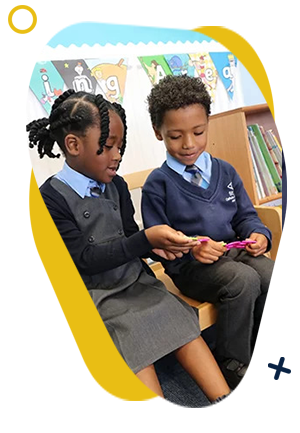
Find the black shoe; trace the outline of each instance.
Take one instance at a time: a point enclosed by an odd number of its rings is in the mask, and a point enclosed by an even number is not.
[[[277,381],[272,379],[256,365],[257,366],[243,364],[235,359],[228,359],[220,364],[220,367],[229,386],[243,396],[249,398],[256,400],[266,400],[276,396],[280,391],[280,386]]]
[[[215,408],[220,408],[235,409],[245,407],[241,401],[237,399],[235,395],[230,391],[230,393],[217,398],[217,399],[211,402],[212,407]]]

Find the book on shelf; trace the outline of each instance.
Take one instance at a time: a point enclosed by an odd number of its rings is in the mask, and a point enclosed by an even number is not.
[[[282,167],[282,148],[278,140],[272,130],[268,130],[267,132],[266,130],[266,136],[269,143],[276,156],[281,167]]]
[[[261,179],[255,157],[254,156],[253,151],[251,146],[250,144],[250,149],[252,162],[254,171],[254,175],[257,193],[258,193],[258,197],[260,200],[266,197],[265,191]],[[249,135],[249,131],[248,130],[248,135]],[[249,141],[250,141],[250,137],[249,137]]]
[[[280,176],[277,170],[274,162],[270,154],[268,147],[260,130],[259,125],[255,124],[247,126],[254,135],[256,140],[255,140],[258,145],[263,156],[267,169],[263,174],[265,176],[267,171],[270,174],[276,189],[275,195],[278,192],[282,192],[282,181]]]
[[[280,151],[279,151],[280,155],[279,155],[275,152],[275,148],[279,150],[278,147],[272,144],[271,139],[272,135],[272,131],[267,131],[271,134],[270,135],[269,139],[268,137],[265,130],[263,126],[259,126],[262,135],[265,142],[267,146],[271,157],[274,163],[276,169],[279,175],[280,179],[282,178],[282,155]]]
[[[263,193],[264,193],[262,198],[272,195],[279,193],[277,189],[270,173],[267,166],[262,153],[254,132],[251,127],[248,127],[250,146],[252,150],[255,162],[257,167],[258,177],[262,185]]]

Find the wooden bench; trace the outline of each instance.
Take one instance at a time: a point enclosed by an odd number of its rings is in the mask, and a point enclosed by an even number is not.
[[[70,344],[59,335],[51,324],[39,320],[40,294],[30,262],[26,252],[26,278],[37,310],[27,313],[26,318],[26,407],[59,407],[97,387],[97,385],[86,369],[74,364]],[[186,297],[176,288],[159,263],[155,263],[151,266],[158,279],[163,281],[169,291],[177,295],[191,305],[199,309],[200,322],[201,330],[210,326],[216,321],[216,310],[209,302],[202,303]],[[257,208],[261,219],[273,230],[274,246],[271,252],[271,257],[281,263],[281,208]],[[141,188],[151,170],[146,170],[141,172],[131,174],[124,177],[128,184],[130,190]],[[26,218],[29,217],[27,201]]]

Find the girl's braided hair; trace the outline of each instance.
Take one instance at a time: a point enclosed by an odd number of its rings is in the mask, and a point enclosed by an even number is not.
[[[120,104],[110,102],[104,99],[102,95],[94,95],[84,92],[77,92],[71,89],[66,91],[55,100],[49,118],[43,118],[30,122],[26,127],[27,132],[29,132],[29,147],[33,148],[36,144],[40,159],[46,155],[51,158],[57,158],[61,156],[52,152],[55,141],[65,155],[66,151],[64,141],[67,134],[73,133],[79,136],[83,136],[88,128],[94,126],[100,126],[101,133],[99,141],[99,149],[96,154],[102,154],[104,146],[109,136],[109,110],[115,111],[120,117],[124,126],[124,134],[121,155],[123,155],[126,147],[126,136],[127,128],[125,111]]]

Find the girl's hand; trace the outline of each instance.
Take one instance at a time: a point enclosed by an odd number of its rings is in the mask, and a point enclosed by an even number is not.
[[[267,249],[268,245],[268,240],[263,234],[257,233],[255,233],[255,232],[251,234],[249,239],[254,240],[257,242],[254,244],[250,244],[246,246],[246,250],[251,256],[256,257],[257,257],[265,253]]]
[[[186,253],[198,243],[196,240],[192,240],[181,232],[177,231],[166,225],[157,225],[159,226],[154,226],[145,230],[145,234],[150,244],[155,248],[166,250],[174,254],[179,253]]]
[[[216,242],[209,238],[209,242],[203,242],[197,246],[193,247],[192,252],[193,255],[195,259],[204,264],[211,264],[217,261],[227,250],[225,246],[224,247],[223,242]]]

